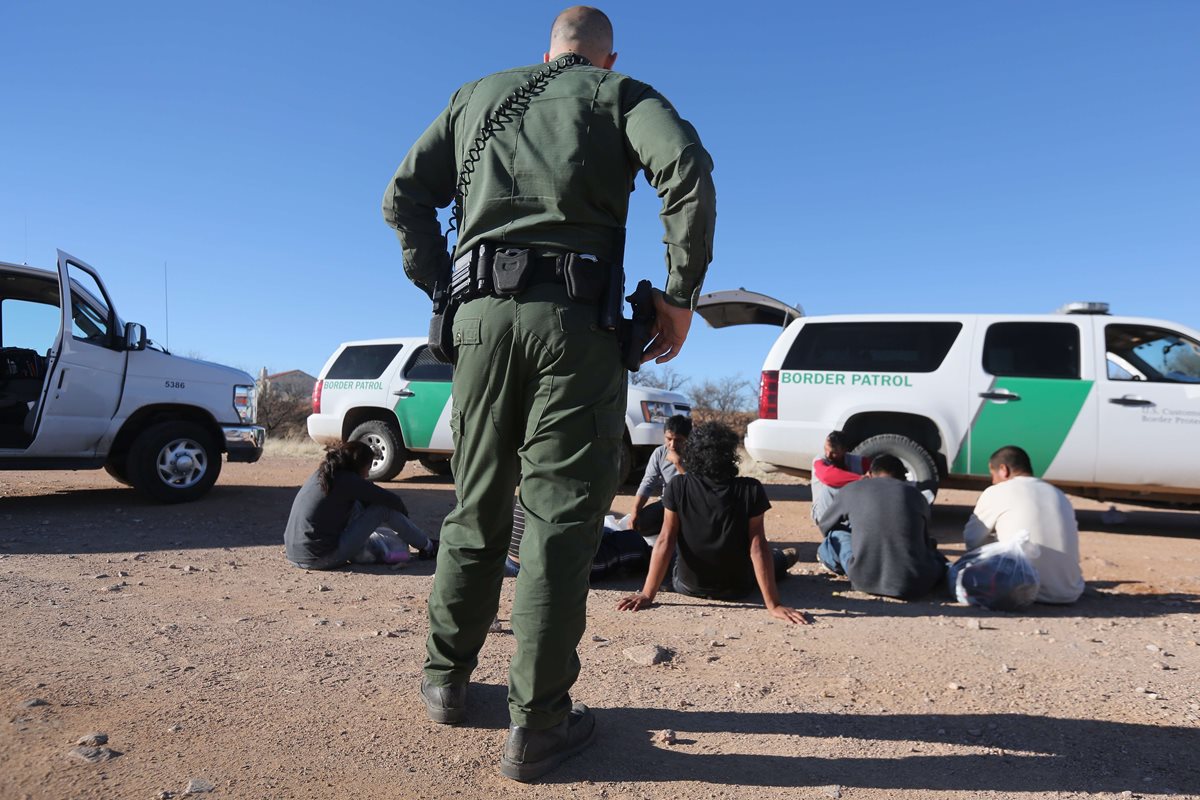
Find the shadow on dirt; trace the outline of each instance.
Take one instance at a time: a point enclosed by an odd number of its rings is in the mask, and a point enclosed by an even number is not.
[[[1200,790],[1200,773],[1191,759],[1200,735],[1190,728],[1042,717],[1024,714],[890,715],[678,711],[646,708],[598,709],[601,742],[619,742],[617,747],[598,747],[549,776],[550,782],[597,781],[683,781],[735,786],[793,787],[835,785],[865,788],[1011,792],[1056,791],[1120,792],[1134,786],[1144,791],[1193,793]],[[771,747],[794,751],[795,755],[747,755],[688,752],[689,744],[668,748],[652,745],[651,733],[664,729],[675,730],[681,742],[703,743],[705,733],[730,732],[791,742]],[[804,755],[807,736],[911,743],[912,754],[902,758],[878,757],[812,758]],[[946,755],[920,755],[921,745],[926,744],[969,746],[975,752]]]
[[[173,549],[233,548],[283,544],[283,533],[297,488],[217,484],[208,496],[194,503],[167,505],[151,503],[130,489],[120,487],[66,491],[51,494],[5,498],[0,506],[0,554],[140,552]],[[405,492],[403,483],[386,485],[402,496],[409,507],[415,522],[427,531],[436,531],[454,502],[453,484],[423,486],[420,491]]]
[[[795,787],[836,785],[861,788],[996,792],[1121,792],[1133,787],[1162,794],[1200,792],[1200,771],[1191,757],[1200,742],[1200,732],[1191,728],[1013,714],[885,714],[718,712],[639,708],[595,708],[598,727],[596,743],[580,757],[571,760],[542,780],[555,784],[609,781],[695,782],[731,786]],[[841,739],[905,743],[912,754],[904,757],[806,758],[807,738]],[[472,683],[469,690],[470,715],[462,727],[503,731],[509,723],[506,686]],[[689,749],[713,733],[771,737],[773,749],[792,750],[796,755],[717,754]],[[973,752],[948,755],[921,755],[922,745],[970,747]],[[663,729],[674,730],[679,744],[673,747],[655,746],[651,735]]]

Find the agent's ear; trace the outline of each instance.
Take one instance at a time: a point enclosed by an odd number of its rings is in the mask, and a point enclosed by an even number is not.
[[[608,55],[604,60],[602,65],[604,69],[609,69],[611,70],[617,59],[619,53],[613,52]]]
[[[548,63],[550,59],[549,53],[547,52],[546,51],[543,55],[543,63]]]

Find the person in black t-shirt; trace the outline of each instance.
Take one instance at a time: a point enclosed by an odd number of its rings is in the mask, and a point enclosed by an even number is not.
[[[336,568],[352,562],[372,563],[387,553],[376,553],[367,545],[377,543],[381,551],[390,550],[394,543],[382,541],[376,529],[390,529],[405,543],[396,546],[408,545],[417,548],[419,558],[432,558],[437,554],[438,540],[430,538],[409,519],[405,505],[398,495],[366,480],[374,457],[371,447],[360,441],[351,441],[328,448],[321,464],[300,489],[294,500],[284,536],[287,558],[294,566],[315,570]]]
[[[737,434],[720,423],[704,423],[694,428],[682,457],[686,471],[669,482],[663,494],[664,521],[652,553],[649,571],[642,591],[619,600],[618,609],[636,611],[650,606],[670,568],[674,590],[691,596],[728,600],[746,596],[757,584],[769,614],[791,623],[808,624],[804,613],[780,603],[776,581],[795,560],[795,553],[772,551],[767,542],[762,519],[770,504],[762,484],[755,479],[737,477]]]

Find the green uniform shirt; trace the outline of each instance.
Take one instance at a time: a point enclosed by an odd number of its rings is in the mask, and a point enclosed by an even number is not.
[[[636,173],[642,170],[663,201],[660,214],[665,230],[668,302],[694,309],[712,253],[716,193],[711,179],[712,161],[694,130],[653,87],[618,73],[589,66],[576,66],[553,78],[520,118],[507,124],[486,143],[468,188],[458,246],[465,251],[484,239],[519,246],[588,253],[610,261],[616,258]],[[436,277],[449,272],[447,247],[435,211],[452,203],[460,167],[490,111],[545,65],[533,65],[497,73],[464,85],[409,151],[384,195],[384,219],[399,233],[407,276],[428,293]]]

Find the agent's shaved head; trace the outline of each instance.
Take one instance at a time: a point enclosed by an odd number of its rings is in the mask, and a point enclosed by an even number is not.
[[[613,51],[613,29],[610,19],[599,9],[588,6],[573,6],[560,13],[552,25],[549,50],[546,55],[547,61],[567,52],[573,52],[588,58],[596,67],[611,68],[616,55]]]

